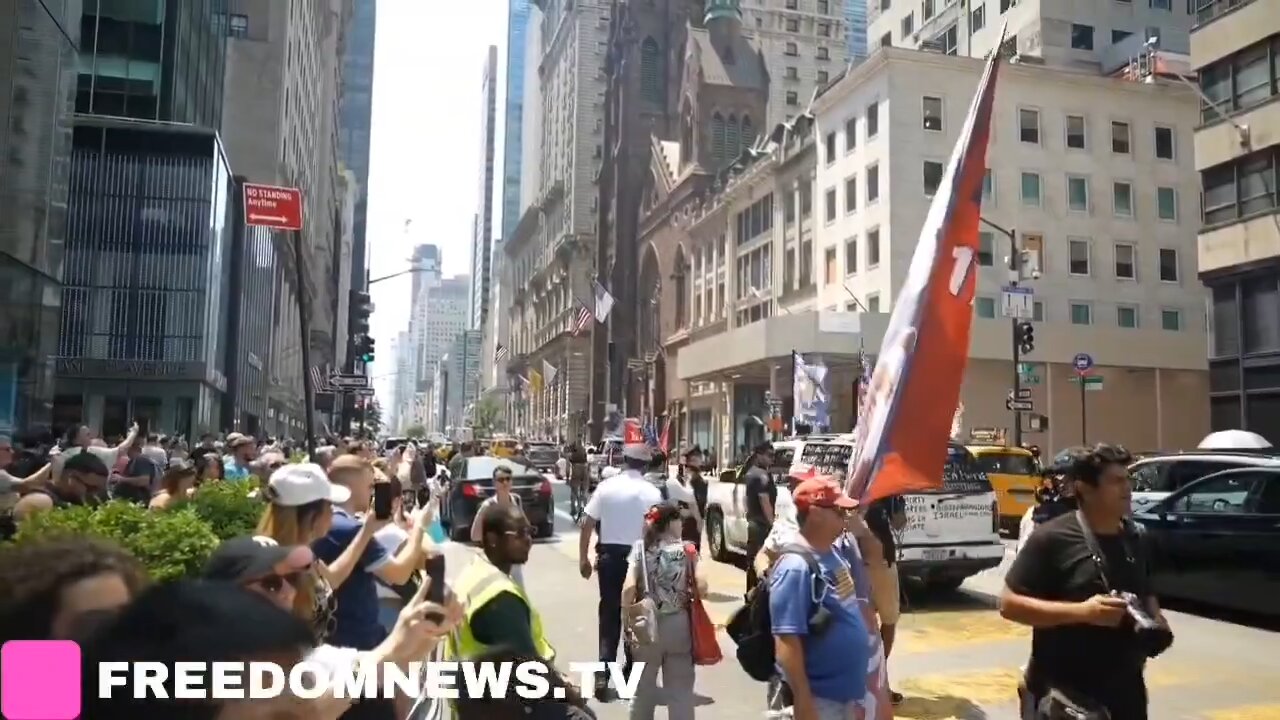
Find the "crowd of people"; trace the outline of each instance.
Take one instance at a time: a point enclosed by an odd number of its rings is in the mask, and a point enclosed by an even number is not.
[[[140,564],[119,548],[91,537],[58,537],[0,548],[0,640],[67,638],[81,641],[87,661],[280,658],[321,662],[335,668],[367,661],[405,663],[442,653],[451,658],[534,659],[554,665],[557,655],[523,576],[534,532],[511,485],[511,468],[498,463],[489,493],[468,529],[477,557],[455,575],[443,602],[426,601],[428,559],[441,552],[431,539],[445,469],[430,446],[406,445],[382,456],[367,442],[329,443],[310,458],[296,458],[294,448],[234,434],[189,448],[134,430],[115,445],[96,441],[79,428],[38,467],[15,469],[12,444],[0,437],[1,497],[10,527],[51,509],[115,497],[163,512],[202,483],[265,479],[255,492],[264,506],[255,534],[223,541],[197,578],[152,585]],[[902,498],[885,498],[865,506],[843,494],[843,479],[796,466],[785,483],[772,478],[773,450],[766,442],[749,454],[745,485],[752,554],[742,608],[727,625],[743,670],[763,684],[762,708],[803,720],[871,720],[902,700],[888,685],[888,666],[901,604],[895,538],[907,519]],[[1002,616],[1034,628],[1022,698],[1024,718],[1084,717],[1145,718],[1144,662],[1169,647],[1173,635],[1146,582],[1143,539],[1128,520],[1127,456],[1119,448],[1103,446],[1075,450],[1048,472],[999,602]],[[700,553],[708,494],[701,452],[686,450],[669,478],[666,456],[646,444],[627,444],[619,471],[604,478],[581,506],[579,572],[599,585],[599,661],[645,664],[629,708],[632,720],[652,720],[660,703],[672,720],[695,717],[697,667],[720,659],[707,654],[700,602],[707,589]],[[86,692],[86,717],[231,717],[428,718],[442,706],[414,696],[376,700],[279,700],[293,709],[211,701],[102,700]],[[449,705],[455,717],[524,717],[591,718],[584,696],[565,679],[566,697],[546,705],[516,699],[463,698]],[[377,484],[389,484],[390,514],[371,513]],[[605,674],[588,694],[608,703],[619,691]],[[452,471],[484,449],[466,443],[451,463]],[[563,457],[572,479],[581,457],[570,442]]]

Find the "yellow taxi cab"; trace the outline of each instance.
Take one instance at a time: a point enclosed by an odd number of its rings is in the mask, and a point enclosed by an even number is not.
[[[978,466],[986,473],[996,494],[1001,528],[1015,532],[1025,512],[1035,506],[1035,491],[1040,481],[1037,459],[1030,451],[1023,448],[1000,445],[989,445],[971,444],[966,447],[974,456]]]
[[[517,440],[510,438],[498,438],[492,440],[490,446],[490,455],[497,458],[511,458],[517,455],[519,444]]]

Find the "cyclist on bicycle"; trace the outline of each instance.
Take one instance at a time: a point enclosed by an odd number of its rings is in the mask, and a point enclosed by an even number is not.
[[[585,506],[590,494],[588,466],[588,457],[581,436],[565,447],[564,454],[568,461],[570,470],[568,479],[571,493],[571,507],[570,514],[577,520]]]

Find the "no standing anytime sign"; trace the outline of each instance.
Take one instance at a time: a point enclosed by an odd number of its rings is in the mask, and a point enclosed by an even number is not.
[[[286,230],[302,230],[302,198],[299,190],[294,188],[244,183],[244,194],[245,220],[246,225]]]

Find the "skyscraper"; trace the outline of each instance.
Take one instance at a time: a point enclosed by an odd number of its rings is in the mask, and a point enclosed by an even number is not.
[[[0,434],[12,434],[16,429],[37,430],[49,427],[54,393],[51,361],[58,335],[61,270],[65,233],[72,117],[80,17],[61,4],[32,0],[6,0],[0,3],[0,96],[0,190],[0,274],[0,327],[4,327],[4,342],[0,342]]]
[[[523,123],[526,53],[526,40],[528,36],[530,13],[530,0],[509,0],[508,9],[506,80],[506,96],[504,102],[504,147],[502,211],[502,238],[510,238],[519,219],[520,212],[521,178],[523,159]]]
[[[856,63],[866,58],[868,53],[867,40],[868,29],[866,0],[846,0],[844,5],[846,28],[847,54],[849,62]]]
[[[491,45],[488,50],[482,76],[481,141],[480,164],[480,184],[477,209],[473,229],[471,260],[472,264],[469,314],[471,329],[483,330],[487,322],[490,302],[493,197],[494,176],[497,64],[497,47]]]
[[[366,229],[375,42],[376,36],[377,0],[361,0],[355,3],[353,14],[346,30],[342,77],[342,89],[339,110],[339,144],[341,161],[354,175],[358,185],[354,219],[354,238],[351,271],[351,288],[363,291],[367,278],[368,255]]]

